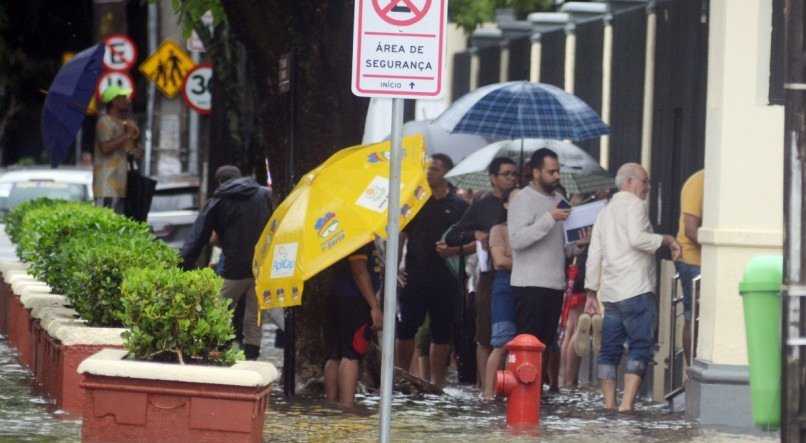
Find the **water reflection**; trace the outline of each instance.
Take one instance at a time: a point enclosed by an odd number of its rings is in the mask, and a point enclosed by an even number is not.
[[[594,390],[582,389],[549,394],[542,405],[542,419],[538,432],[541,441],[628,441],[659,442],[696,441],[778,441],[778,434],[725,429],[705,428],[687,419],[680,413],[670,413],[664,405],[638,404],[634,414],[605,413],[601,408],[601,400]],[[421,395],[405,396],[397,394],[393,399],[392,434],[393,441],[457,441],[462,442],[511,440],[516,441],[535,441],[535,433],[519,433],[505,427],[505,402],[486,403],[479,400],[477,391],[468,386],[450,385],[443,396]],[[377,441],[380,403],[378,395],[357,395],[357,406],[349,410],[325,406],[322,396],[300,395],[290,400],[284,398],[279,384],[274,386],[264,428],[263,441],[348,441],[352,442]],[[22,367],[4,337],[0,336],[0,441],[80,441],[81,421],[58,418],[64,416],[36,385],[34,376]],[[279,365],[281,361],[281,353],[277,351],[260,357]],[[265,350],[271,349],[271,344],[264,342]]]
[[[504,402],[485,403],[477,399],[475,390],[463,387],[449,387],[445,396],[420,396],[412,397],[396,396],[393,401],[392,439],[396,441],[499,441],[503,439],[518,441],[534,441],[537,436],[544,441],[569,441],[620,440],[654,442],[697,441],[776,441],[777,434],[746,434],[746,430],[738,431],[707,429],[687,419],[680,413],[671,413],[662,405],[639,405],[637,412],[630,414],[608,413],[598,407],[601,400],[593,390],[564,391],[552,395],[543,403],[541,424],[537,432],[520,432],[506,428],[504,423],[506,406]],[[357,406],[350,411],[324,407],[319,396],[300,395],[288,402],[276,389],[267,416],[264,441],[377,441],[379,397],[371,395],[357,396]]]
[[[81,421],[58,419],[64,412],[56,410],[53,400],[45,396],[37,386],[36,380],[31,373],[20,365],[15,353],[9,346],[5,337],[0,334],[0,440],[7,441],[24,441],[28,442],[43,441],[76,441],[80,439]]]

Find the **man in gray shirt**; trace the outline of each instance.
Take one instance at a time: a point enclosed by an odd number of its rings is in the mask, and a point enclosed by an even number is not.
[[[510,245],[513,251],[513,263],[511,282],[515,295],[515,313],[517,334],[527,333],[536,336],[547,348],[555,339],[558,321],[561,313],[566,280],[565,273],[565,256],[574,252],[580,252],[589,241],[586,231],[576,246],[564,247],[563,222],[570,214],[570,208],[561,208],[557,206],[563,198],[558,192],[560,166],[557,154],[544,147],[531,156],[532,182],[515,196],[509,206],[508,220]]]

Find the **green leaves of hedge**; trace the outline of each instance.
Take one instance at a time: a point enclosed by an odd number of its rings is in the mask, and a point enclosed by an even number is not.
[[[46,198],[32,200],[23,202],[13,207],[3,218],[7,235],[14,244],[19,244],[21,239],[22,225],[24,218],[29,211],[40,208],[53,208],[64,205],[79,205],[88,206],[88,203],[71,202],[60,200],[54,200]]]
[[[111,209],[94,207],[84,204],[58,204],[47,207],[37,207],[26,212],[21,224],[18,247],[18,256],[30,265],[30,270],[35,277],[50,283],[49,276],[60,271],[61,264],[58,259],[61,247],[68,239],[85,236],[92,236],[107,233],[123,236],[150,236],[148,225],[115,214]]]
[[[101,325],[110,326],[123,324],[123,306],[120,289],[124,274],[128,269],[147,267],[158,269],[176,267],[179,262],[178,254],[166,244],[148,235],[137,233],[130,236],[122,236],[115,234],[104,233],[91,236],[79,236],[72,238],[61,246],[55,266],[51,266],[50,285],[68,297],[73,306],[90,325]]]
[[[125,326],[131,329],[123,335],[132,358],[180,361],[205,361],[230,364],[244,357],[236,345],[227,345],[235,337],[228,302],[218,297],[221,281],[211,270],[184,272],[178,269],[179,259],[177,252],[153,236],[146,224],[133,221],[104,208],[97,208],[87,204],[39,199],[16,206],[5,217],[6,231],[16,244],[19,257],[28,263],[33,274],[46,282],[57,292],[66,295],[74,308],[88,324],[99,326]]]
[[[127,270],[121,289],[124,309],[125,326],[130,327],[130,331],[124,333],[125,346],[134,356],[151,360],[176,360],[182,363],[195,360],[211,361],[230,365],[243,357],[235,345],[225,348],[228,342],[234,338],[234,331],[231,320],[232,314],[228,307],[229,301],[218,297],[222,281],[209,269],[185,272],[175,268]]]

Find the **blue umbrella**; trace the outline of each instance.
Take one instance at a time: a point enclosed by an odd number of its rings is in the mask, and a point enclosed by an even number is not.
[[[97,81],[102,72],[103,66],[104,44],[98,44],[84,50],[78,54],[61,68],[52,82],[44,104],[41,125],[43,144],[51,159],[51,166],[55,168],[65,159],[85,118],[87,107],[95,90]]]
[[[524,81],[516,81],[485,86],[465,95],[434,120],[434,124],[441,126],[453,133],[475,134],[502,139],[518,139],[531,138],[585,140],[609,133],[609,129],[596,112],[576,96],[551,85]]]

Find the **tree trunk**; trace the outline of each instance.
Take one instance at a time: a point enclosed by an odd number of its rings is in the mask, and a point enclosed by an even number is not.
[[[207,49],[213,64],[213,79],[211,83],[212,107],[224,111],[212,113],[210,131],[210,148],[207,156],[208,168],[208,184],[207,195],[211,195],[218,185],[214,178],[215,171],[220,165],[228,164],[237,165],[246,176],[254,171],[254,163],[248,154],[249,141],[245,128],[248,124],[248,116],[244,111],[247,103],[252,102],[246,100],[245,63],[241,46],[232,33],[229,25],[225,22],[220,23],[212,32],[199,21],[194,27]]]
[[[315,167],[336,150],[361,143],[368,100],[353,96],[350,87],[354,1],[342,0],[265,0],[221,0],[230,27],[246,50],[252,72],[252,83],[249,88],[255,99],[255,145],[265,146],[270,163],[276,196],[281,198],[289,192],[293,184],[288,182],[284,168],[287,163],[286,142],[289,135],[287,126],[288,98],[278,90],[278,64],[281,55],[295,48],[296,54],[295,94],[294,171],[295,178]],[[326,272],[306,283],[303,305],[297,316],[297,375],[302,381],[322,374],[322,326],[324,322],[324,304],[323,289],[333,276]],[[262,162],[255,153],[250,160]]]

